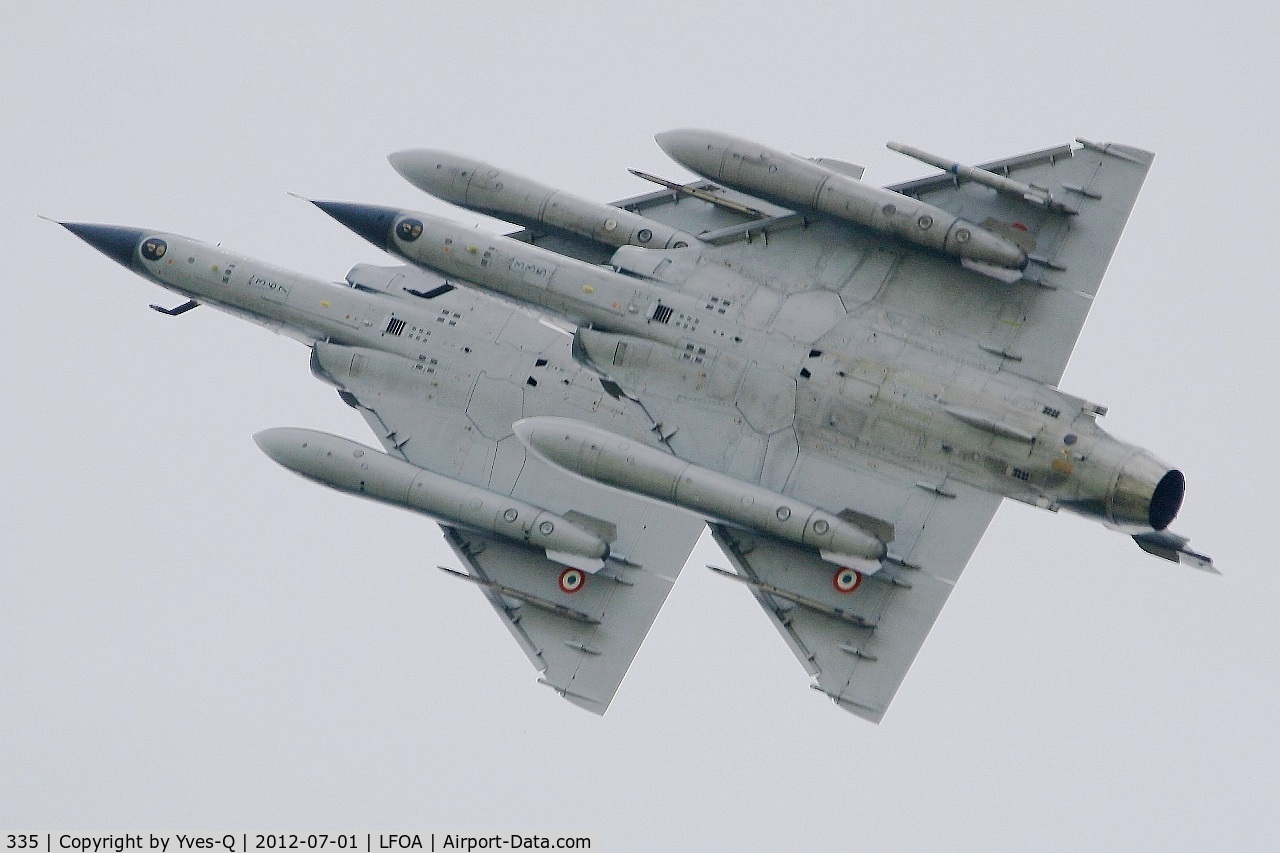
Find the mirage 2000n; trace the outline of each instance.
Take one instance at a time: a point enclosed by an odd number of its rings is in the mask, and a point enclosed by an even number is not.
[[[444,570],[477,586],[551,688],[573,703],[603,714],[705,525],[732,567],[715,571],[746,586],[821,691],[846,710],[879,722],[1000,502],[1005,498],[1084,515],[1123,532],[1150,554],[1212,571],[1212,562],[1168,529],[1183,502],[1184,475],[1139,447],[1115,439],[1097,424],[1105,409],[1056,387],[1154,155],[1135,147],[1083,140],[978,166],[958,164],[906,145],[890,146],[945,172],[884,189],[863,183],[861,167],[828,158],[806,159],[717,132],[679,129],[656,137],[664,152],[703,179],[686,184],[636,171],[659,189],[610,205],[579,198],[474,159],[427,149],[392,154],[392,167],[426,193],[522,227],[504,236],[424,213],[356,203],[316,201],[319,208],[403,264],[355,266],[341,285],[312,279],[179,235],[128,227],[64,222],[66,228],[128,268],[187,299],[167,315],[208,304],[293,336],[309,346],[311,369],[367,420],[383,451],[310,429],[271,429],[254,438],[279,464],[325,485],[424,514],[438,522],[462,569]]]

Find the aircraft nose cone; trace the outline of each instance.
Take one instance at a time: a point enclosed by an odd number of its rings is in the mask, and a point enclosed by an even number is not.
[[[62,226],[108,257],[127,267],[131,267],[139,244],[148,232],[135,228],[101,224],[87,223],[61,222]]]
[[[600,441],[589,426],[584,429],[583,425],[571,419],[548,416],[536,416],[516,421],[511,427],[520,442],[537,457],[559,467],[564,467],[577,472],[580,454],[584,444],[594,437]]]
[[[429,149],[410,149],[389,154],[387,159],[394,169],[406,180],[422,191],[447,201],[465,204],[466,190],[472,176],[480,170],[488,171],[491,167],[479,161],[444,151]]]
[[[405,179],[417,186],[430,182],[432,171],[448,172],[443,157],[438,156],[443,153],[424,149],[411,149],[391,153],[387,158],[391,166]],[[437,171],[436,166],[440,167]]]
[[[654,138],[660,148],[668,152],[674,149],[705,148],[709,145],[713,147],[724,147],[731,138],[726,134],[715,131],[696,128],[678,128],[656,134]]]
[[[317,465],[322,465],[324,460],[323,454],[319,453],[327,448],[326,440],[333,437],[311,430],[293,427],[281,427],[263,430],[253,435],[253,439],[263,453],[279,465],[303,476],[314,477]]]
[[[696,173],[712,177],[718,172],[725,151],[733,139],[725,135],[709,131],[685,128],[663,132],[655,135],[655,140],[661,149],[674,161]]]
[[[263,453],[276,462],[288,466],[285,461],[294,449],[301,445],[294,433],[297,431],[289,428],[273,428],[254,433],[253,439]]]
[[[654,138],[659,147],[675,160],[679,161],[679,153],[684,151],[690,145],[689,132],[685,130],[671,130],[656,134]]]
[[[356,203],[310,200],[314,205],[357,234],[381,249],[388,250],[395,221],[400,214],[399,209]]]

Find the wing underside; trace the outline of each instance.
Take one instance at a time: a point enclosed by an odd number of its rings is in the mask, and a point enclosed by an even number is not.
[[[786,332],[816,348],[854,357],[887,347],[882,331],[958,361],[1055,385],[1062,375],[1154,155],[1123,145],[1084,143],[1080,147],[1062,146],[986,164],[984,169],[1048,191],[1077,212],[1055,210],[944,174],[892,187],[1011,238],[1032,258],[1020,281],[997,281],[953,261],[833,220],[786,212],[734,219],[728,207],[656,194],[627,201],[624,205],[695,234],[717,247],[726,264],[748,270],[789,299],[807,290],[834,292],[840,299],[826,324],[813,322]],[[720,410],[693,402],[678,382],[648,382],[643,399],[675,435],[671,444],[680,454],[836,511],[843,506],[892,524],[895,534],[884,569],[866,577],[826,562],[812,552],[725,524],[712,525],[713,535],[733,566],[735,578],[746,585],[822,692],[857,715],[878,723],[1001,501],[999,496],[857,452],[815,453],[815,437],[793,429],[785,412],[772,412],[772,424],[761,431],[751,429],[761,416],[740,399]],[[777,401],[799,399],[800,388],[791,384],[770,395],[764,408],[788,409]],[[825,417],[833,427],[843,422],[842,413],[832,408]],[[701,185],[708,192],[726,192],[709,183]],[[880,436],[881,443],[892,447],[894,436]]]
[[[902,314],[973,340],[1001,359],[1003,369],[1054,385],[1060,380],[1154,157],[1150,152],[1124,145],[1088,143],[1081,147],[1064,146],[989,165],[986,169],[1053,192],[1054,197],[1069,200],[1076,215],[1059,214],[974,184],[956,184],[950,174],[899,185],[898,190],[1021,240],[1032,260],[1022,280],[1005,289],[974,275],[938,274],[934,265],[908,261],[875,298],[884,311]]]
[[[516,308],[461,289],[438,297],[445,331],[453,342],[440,356],[413,361],[371,351],[320,342],[313,347],[313,372],[338,387],[345,401],[360,412],[388,453],[415,465],[550,510],[596,532],[610,544],[611,555],[594,574],[563,565],[547,552],[479,531],[442,524],[446,541],[459,559],[462,571],[441,567],[475,584],[541,674],[540,681],[573,703],[603,715],[705,525],[687,513],[572,478],[529,455],[510,429],[513,422],[531,414],[557,414],[600,424],[617,431],[646,431],[648,421],[633,423],[628,409],[604,393],[597,377],[572,361],[569,338]]]
[[[483,315],[485,326],[453,364],[414,365],[414,371],[440,372],[440,385],[423,399],[402,390],[421,387],[421,376],[389,380],[334,349],[322,371],[364,415],[388,451],[415,464],[538,504],[558,513],[578,513],[612,530],[615,558],[580,585],[563,582],[564,567],[538,552],[467,530],[446,527],[446,542],[550,687],[576,704],[603,714],[702,529],[702,521],[685,513],[577,481],[527,456],[509,428],[519,417],[559,414],[652,442],[651,427],[677,455],[832,510],[848,509],[890,525],[889,559],[872,575],[828,563],[810,551],[726,524],[711,527],[739,582],[745,584],[822,692],[858,716],[879,722],[999,504],[1001,497],[903,467],[869,451],[825,450],[793,420],[804,389],[790,377],[759,399],[705,400],[697,371],[672,382],[641,375],[607,380],[573,362],[569,342],[520,309],[461,289],[438,297],[449,326]],[[1073,216],[943,175],[890,187],[1009,237],[1023,246],[1032,261],[1019,282],[996,281],[957,263],[841,222],[793,213],[705,183],[706,192],[733,196],[733,205],[671,193],[654,193],[617,204],[703,238],[712,266],[751,270],[754,280],[777,294],[761,303],[782,305],[772,328],[824,352],[855,341],[841,321],[919,342],[941,356],[1054,384],[1063,372],[1153,156],[1134,147],[1090,144],[1057,147],[983,165],[987,169],[1070,199]],[[517,237],[594,264],[610,253],[576,238],[525,231]],[[837,428],[843,417],[832,409],[826,419]],[[628,386],[630,401],[613,391]]]
[[[748,217],[697,199],[656,192],[626,200],[618,204],[702,237],[733,267],[747,270],[785,294],[817,289],[836,293],[848,315],[868,318],[930,341],[933,347],[961,360],[1055,384],[1060,380],[1154,157],[1150,152],[1120,144],[1087,142],[1077,146],[1063,145],[983,164],[983,169],[1046,190],[1069,203],[1076,215],[1057,212],[945,173],[888,187],[991,229],[1022,245],[1032,259],[1020,281],[998,282],[950,259],[874,234],[858,226],[810,214],[785,212],[706,182],[692,185],[766,208],[764,218]]]
[[[840,468],[835,477],[846,497],[853,496],[880,519],[893,525],[894,534],[883,568],[871,575],[828,563],[813,552],[726,525],[713,525],[712,535],[728,557],[739,580],[746,585],[807,672],[816,679],[812,686],[848,711],[878,724],[1000,503],[999,497],[954,483],[936,489],[917,484],[910,474],[880,463],[875,471]]]
[[[575,571],[514,545],[467,531],[445,527],[445,537],[471,580],[476,583],[529,659],[541,673],[540,681],[574,704],[603,715],[666,598],[701,529],[701,521],[693,525],[686,523],[655,536],[645,537],[634,562],[611,560],[597,573],[584,576],[576,588],[565,582],[566,574]],[[668,576],[644,565],[675,567]]]

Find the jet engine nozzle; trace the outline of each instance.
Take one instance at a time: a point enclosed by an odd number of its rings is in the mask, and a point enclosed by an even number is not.
[[[1138,451],[1120,466],[1107,496],[1106,511],[1108,521],[1122,527],[1142,526],[1157,531],[1166,529],[1179,512],[1185,492],[1185,477],[1179,470],[1170,468],[1145,451]]]

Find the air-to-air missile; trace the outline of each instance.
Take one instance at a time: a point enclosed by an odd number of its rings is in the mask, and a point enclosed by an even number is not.
[[[648,248],[682,248],[699,242],[693,236],[630,211],[575,196],[520,175],[505,171],[485,162],[438,150],[417,149],[392,153],[387,159],[404,178],[425,192],[453,204],[529,228],[551,227],[612,246],[633,245]]]
[[[579,421],[553,417],[534,417],[515,422],[512,430],[531,451],[552,464],[595,482],[677,506],[712,519],[761,532],[819,552],[823,559],[842,566],[854,566],[869,574],[877,570],[891,532],[878,536],[846,518],[776,492],[685,461],[673,455]],[[863,525],[876,526],[874,520],[863,518]]]
[[[1058,200],[1045,188],[1018,181],[974,166],[959,163],[930,153],[915,147],[891,141],[885,144],[888,148],[952,174],[959,181],[970,181],[984,185],[1002,194],[1041,206],[1058,214],[1077,215],[1078,211]]]
[[[480,531],[545,551],[549,560],[589,572],[599,569],[609,553],[609,545],[598,535],[557,514],[538,506],[429,471],[339,436],[302,428],[273,428],[254,434],[254,439],[263,452],[280,465],[304,477],[334,489],[427,515],[438,522]]]
[[[865,184],[841,170],[727,134],[707,130],[683,129],[659,133],[655,138],[661,148],[677,163],[712,181],[771,202],[803,211],[813,211],[843,220],[958,258],[966,267],[1000,278],[1017,278],[1012,273],[1027,266],[1027,254],[1013,242],[980,225],[959,218],[939,208],[897,192]]]

